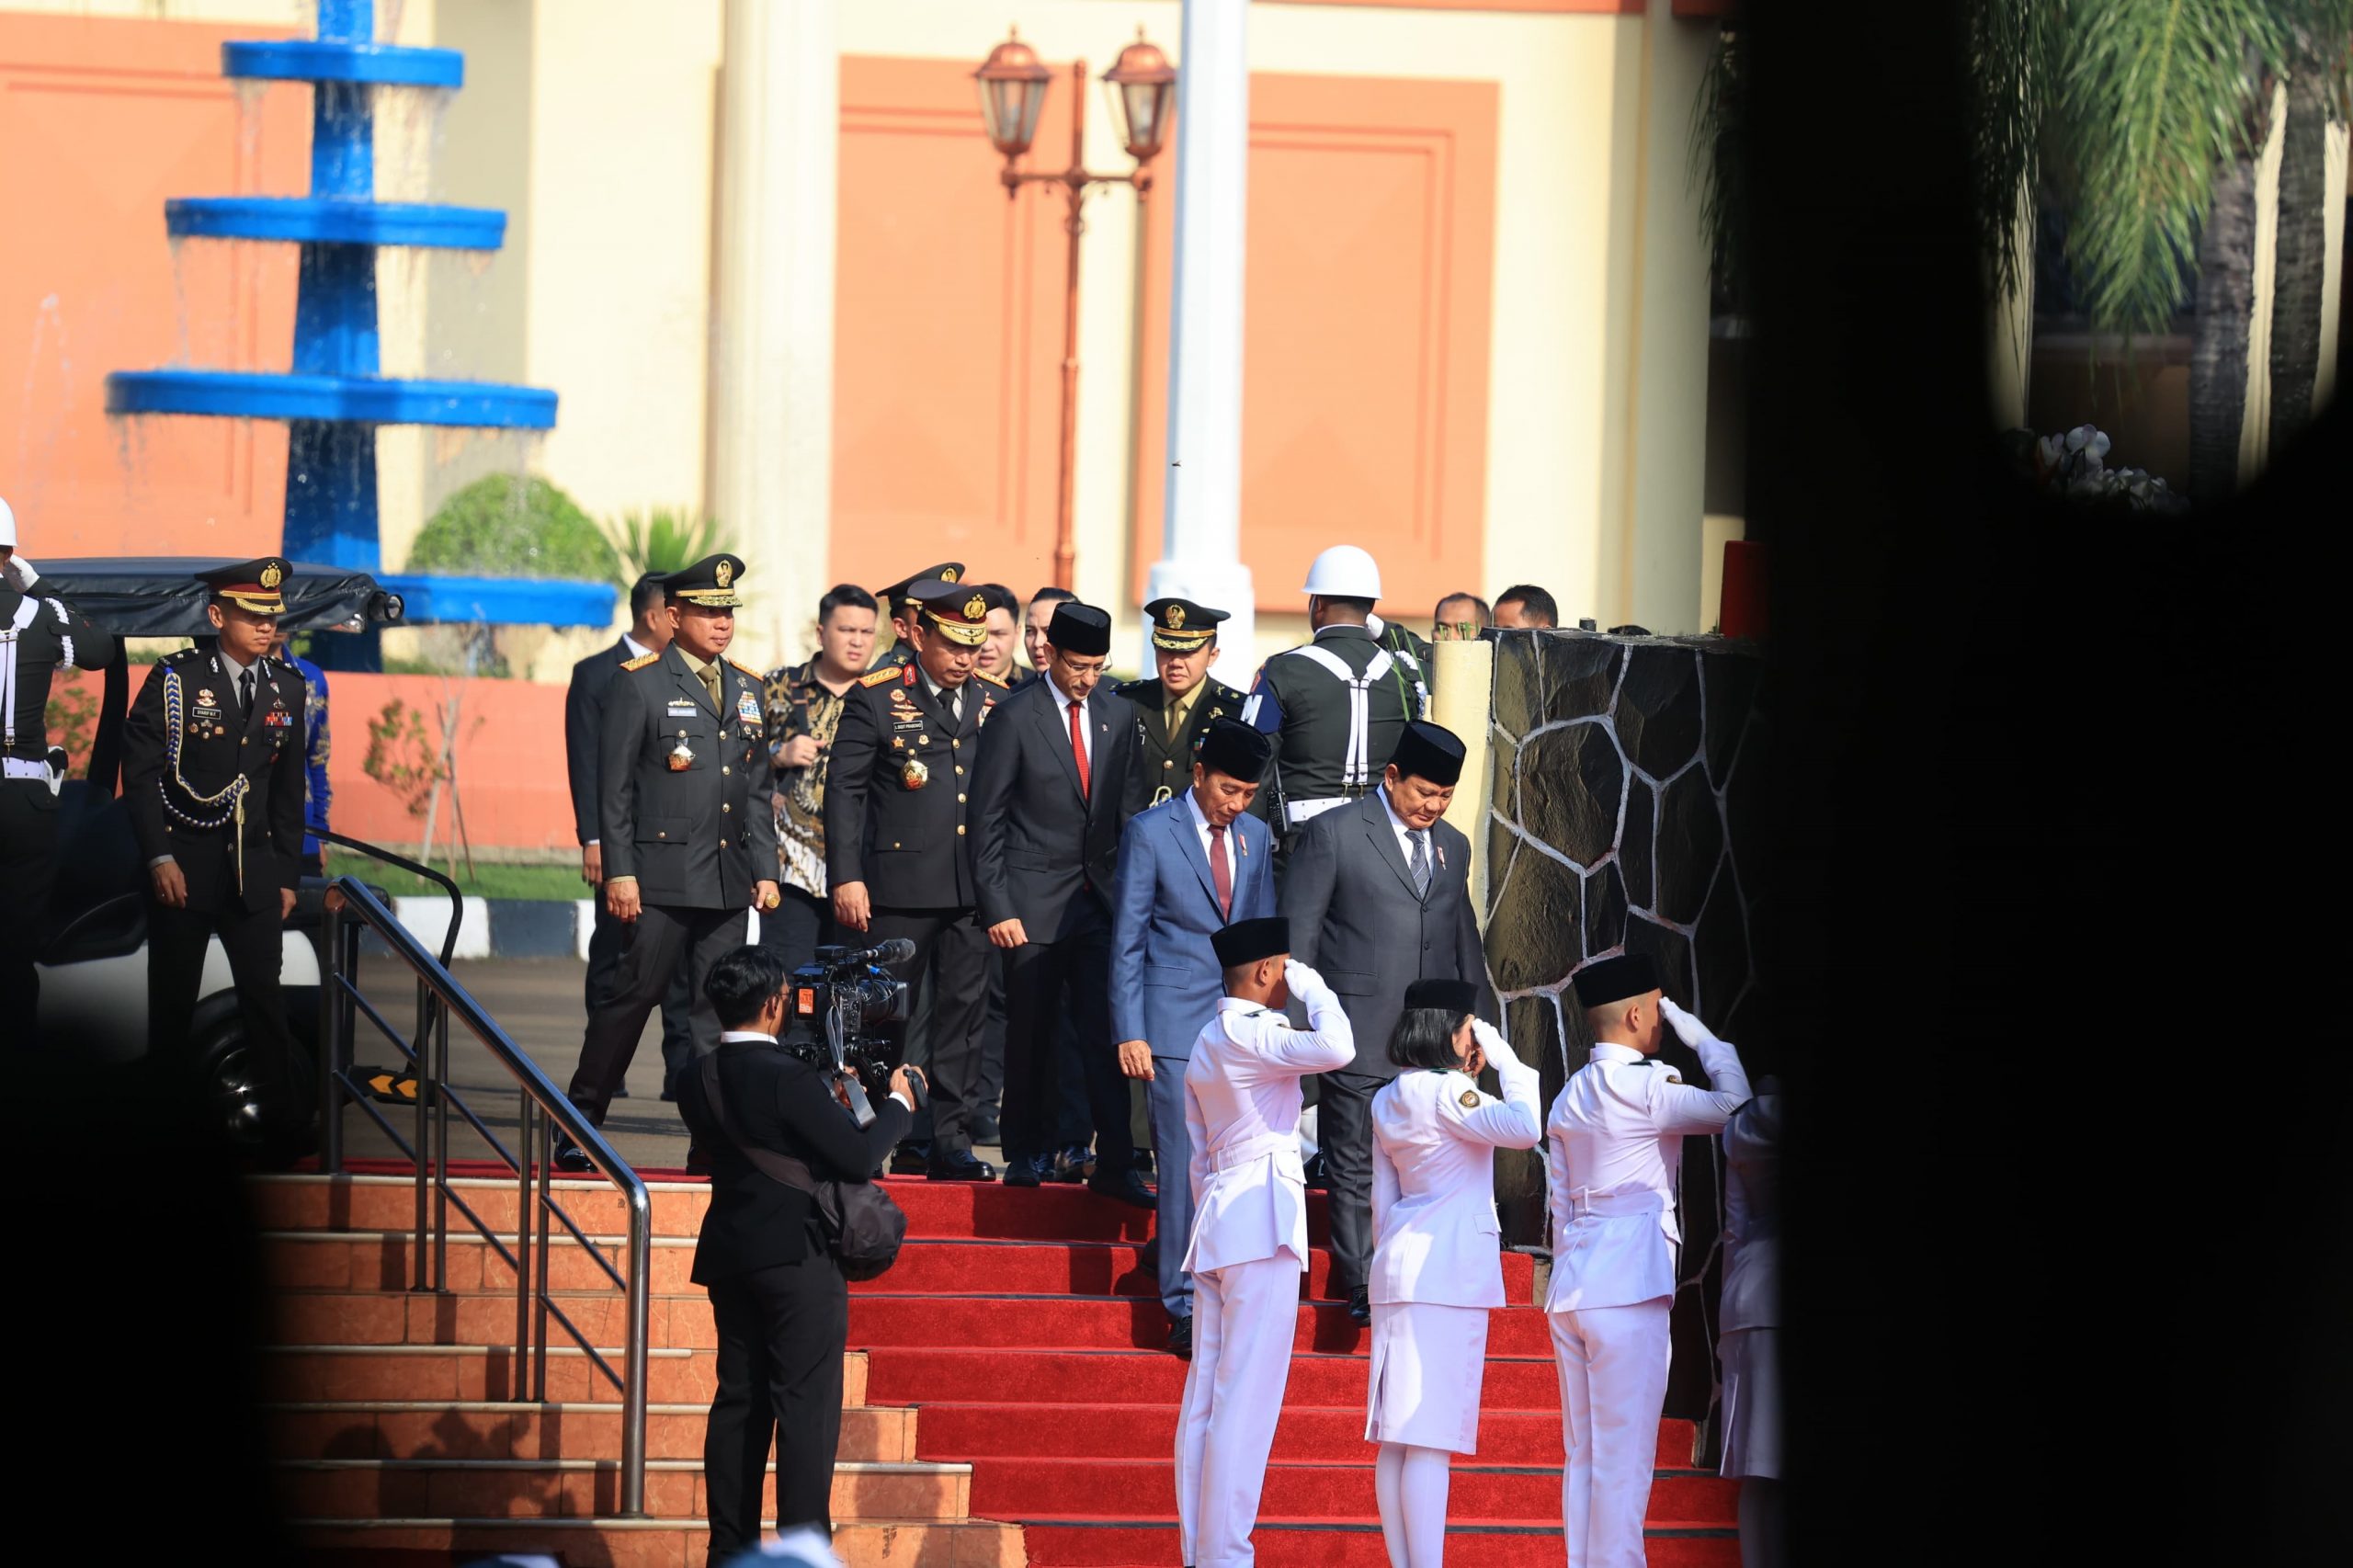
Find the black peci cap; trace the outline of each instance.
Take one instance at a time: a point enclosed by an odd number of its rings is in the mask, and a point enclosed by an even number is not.
[[[1409,721],[1397,743],[1390,761],[1403,776],[1417,777],[1438,785],[1449,787],[1458,783],[1464,766],[1465,749],[1462,741],[1451,732],[1423,720]]]
[[[1228,925],[1212,934],[1212,947],[1222,969],[1233,969],[1290,952],[1289,921],[1278,916],[1251,919]]]
[[[745,564],[737,555],[722,553],[707,557],[665,579],[665,598],[710,608],[734,608],[744,603],[734,585],[746,571]]]
[[[236,562],[193,574],[208,585],[212,594],[256,615],[279,616],[286,612],[281,589],[291,572],[290,562],[274,556]]]
[[[1591,962],[1575,973],[1574,983],[1579,1006],[1590,1008],[1661,990],[1656,964],[1649,955],[1634,953],[1607,958]]]
[[[1406,1008],[1428,1008],[1440,1009],[1457,1017],[1472,1014],[1477,1011],[1478,994],[1476,986],[1471,982],[1454,979],[1428,978],[1414,981],[1405,990],[1403,1006]]]
[[[1248,783],[1260,783],[1273,751],[1267,737],[1252,726],[1232,719],[1219,717],[1206,728],[1196,750],[1195,760],[1210,770]]]
[[[1165,597],[1148,602],[1143,608],[1151,624],[1151,642],[1156,648],[1183,653],[1198,650],[1217,638],[1218,624],[1229,619],[1228,612],[1210,608],[1184,598]]]
[[[1104,610],[1073,600],[1056,603],[1047,631],[1047,642],[1063,653],[1086,657],[1107,656],[1110,649],[1111,619]]]

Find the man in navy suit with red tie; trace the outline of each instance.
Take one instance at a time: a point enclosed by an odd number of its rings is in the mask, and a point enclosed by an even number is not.
[[[1202,732],[1186,791],[1133,817],[1121,838],[1114,903],[1111,967],[1112,1028],[1122,1072],[1147,1082],[1159,1172],[1155,1256],[1163,1304],[1171,1320],[1169,1349],[1183,1357],[1191,1351],[1193,1283],[1182,1267],[1192,1221],[1184,1079],[1194,1042],[1225,994],[1211,937],[1228,924],[1272,916],[1276,908],[1270,829],[1248,812],[1273,752],[1267,737],[1238,721],[1218,718]]]

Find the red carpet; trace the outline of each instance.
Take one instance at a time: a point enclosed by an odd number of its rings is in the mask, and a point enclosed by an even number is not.
[[[853,1289],[848,1345],[869,1352],[869,1403],[917,1406],[916,1446],[921,1460],[972,1463],[971,1514],[1024,1525],[1029,1562],[1042,1568],[1108,1568],[1178,1563],[1173,1474],[1174,1430],[1187,1365],[1161,1349],[1167,1330],[1145,1247],[1152,1217],[1076,1188],[1009,1189],[894,1179],[886,1187],[910,1216],[909,1243],[889,1275]],[[1336,1305],[1310,1301],[1301,1306],[1293,1363],[1256,1540],[1267,1568],[1380,1568],[1386,1563],[1372,1485],[1373,1446],[1363,1441],[1369,1339]],[[1449,1563],[1483,1568],[1559,1561],[1561,1435],[1557,1382],[1542,1315],[1527,1306],[1493,1314],[1479,1454],[1456,1460]],[[1738,1562],[1735,1484],[1691,1469],[1688,1425],[1662,1422],[1647,1548],[1653,1568],[1726,1568]],[[1321,1195],[1311,1195],[1312,1288],[1320,1292],[1328,1275]],[[1506,1256],[1507,1289],[1517,1301],[1529,1296],[1532,1268],[1525,1256]]]

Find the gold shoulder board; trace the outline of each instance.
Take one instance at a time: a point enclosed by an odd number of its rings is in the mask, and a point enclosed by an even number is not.
[[[903,675],[903,666],[886,665],[866,673],[859,680],[860,687],[876,687],[900,680]]]
[[[972,672],[980,679],[1002,689],[1007,688],[1008,683],[988,672],[977,669]]]
[[[764,681],[765,677],[762,673],[731,659],[726,661],[731,666],[757,682]]]
[[[624,662],[620,667],[626,671],[634,671],[654,665],[659,661],[661,655],[657,653],[645,654]]]

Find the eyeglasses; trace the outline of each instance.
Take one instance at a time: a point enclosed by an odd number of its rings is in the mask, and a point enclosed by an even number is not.
[[[1476,621],[1436,622],[1433,627],[1432,640],[1436,642],[1449,641],[1479,641],[1482,629]]]

